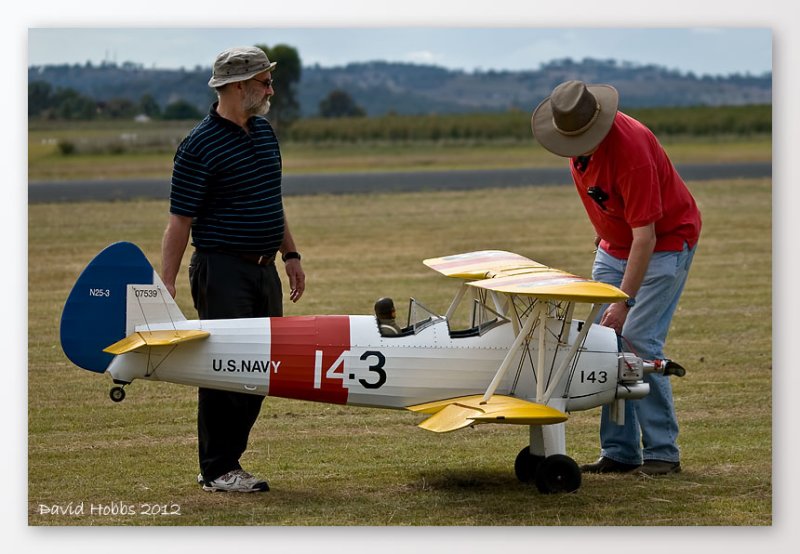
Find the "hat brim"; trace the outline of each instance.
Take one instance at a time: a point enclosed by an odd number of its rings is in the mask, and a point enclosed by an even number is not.
[[[612,127],[618,107],[619,96],[617,90],[609,85],[587,85],[587,89],[594,95],[600,105],[600,112],[595,122],[585,132],[578,135],[568,136],[558,131],[553,120],[552,108],[549,97],[542,101],[533,112],[531,119],[531,128],[534,136],[542,146],[554,154],[564,157],[573,157],[582,155],[594,149],[605,137]]]
[[[266,67],[238,75],[212,76],[208,82],[208,86],[214,88],[234,82],[238,82],[247,80],[257,75],[266,71],[272,71],[276,66],[278,62],[272,62]]]

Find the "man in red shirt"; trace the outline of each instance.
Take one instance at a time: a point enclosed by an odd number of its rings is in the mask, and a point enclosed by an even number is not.
[[[633,351],[644,359],[664,359],[663,346],[692,262],[701,229],[701,215],[692,196],[653,133],[638,121],[618,111],[618,93],[611,85],[590,85],[574,80],[560,84],[532,113],[532,130],[535,138],[548,150],[560,156],[570,158],[573,180],[596,234],[597,253],[592,272],[594,279],[617,286],[629,296],[629,300],[608,305],[600,315],[599,324],[613,328],[620,336],[623,349]],[[601,457],[594,463],[582,466],[583,471],[598,473],[639,471],[651,475],[680,472],[680,453],[677,443],[678,428],[669,378],[657,373],[646,376],[651,393],[642,400],[626,402],[625,425],[617,425],[611,420],[609,406],[603,406],[600,429]]]

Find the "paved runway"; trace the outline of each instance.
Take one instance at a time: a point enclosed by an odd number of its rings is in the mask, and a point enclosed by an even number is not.
[[[436,190],[464,190],[482,188],[509,187],[536,185],[563,185],[572,183],[567,167],[559,168],[541,168],[384,172],[371,172],[336,174],[288,174],[283,177],[284,195],[363,193]],[[167,199],[169,192],[169,180],[106,180],[100,181],[33,182],[28,185],[28,203],[126,200],[138,198],[145,199]],[[686,181],[718,179],[754,178],[772,177],[772,163],[759,163],[709,164],[678,165],[677,169]]]

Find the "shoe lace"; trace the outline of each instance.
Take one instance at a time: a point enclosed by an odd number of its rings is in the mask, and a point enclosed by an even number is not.
[[[232,478],[238,477],[241,481],[248,480],[256,480],[255,476],[240,468],[238,469],[232,470],[226,474]]]

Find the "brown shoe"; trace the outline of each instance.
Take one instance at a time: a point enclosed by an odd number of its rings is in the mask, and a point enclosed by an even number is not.
[[[638,471],[638,473],[651,476],[658,475],[663,475],[675,473],[679,473],[681,470],[680,462],[672,462],[660,460],[645,460],[643,464]]]
[[[641,466],[638,464],[628,464],[620,462],[604,457],[600,457],[596,462],[580,466],[581,471],[587,473],[628,473],[634,471]]]

